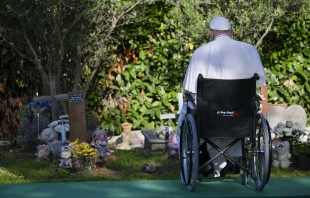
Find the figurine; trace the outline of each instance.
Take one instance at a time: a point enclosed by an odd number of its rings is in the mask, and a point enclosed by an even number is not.
[[[63,146],[61,150],[61,157],[62,157],[61,161],[59,165],[60,168],[63,168],[72,167],[71,153],[71,149],[67,146]]]
[[[96,148],[99,152],[101,157],[105,159],[112,155],[114,152],[114,151],[109,149],[108,146],[107,136],[104,130],[96,130],[93,134],[93,139],[91,145]]]

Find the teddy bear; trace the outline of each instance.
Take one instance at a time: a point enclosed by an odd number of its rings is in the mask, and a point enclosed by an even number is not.
[[[37,155],[40,160],[46,161],[50,160],[51,154],[52,154],[55,156],[60,156],[61,154],[61,152],[62,142],[58,140],[58,135],[56,131],[54,129],[50,128],[45,128],[39,136],[38,139],[47,144],[44,144],[37,146],[38,153]]]
[[[290,147],[290,143],[287,141],[279,141],[274,143],[273,152],[273,159],[272,166],[275,167],[288,168],[290,164],[290,163],[289,159],[291,158]]]
[[[42,135],[39,135],[38,139],[43,142],[48,143],[54,142],[58,140],[58,136],[57,132],[53,129],[51,128],[47,128],[43,130],[41,134]]]

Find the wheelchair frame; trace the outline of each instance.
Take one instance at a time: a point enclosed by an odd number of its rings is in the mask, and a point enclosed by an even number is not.
[[[252,123],[251,130],[248,137],[231,137],[235,139],[223,149],[221,149],[209,139],[210,137],[201,137],[201,133],[196,127],[200,125],[199,113],[193,97],[189,94],[185,94],[188,104],[191,103],[194,109],[187,107],[187,113],[184,120],[181,125],[179,149],[180,169],[181,182],[186,186],[189,191],[194,191],[197,183],[199,170],[203,168],[221,155],[223,155],[235,164],[240,168],[241,184],[246,185],[251,177],[254,181],[256,190],[262,191],[269,180],[271,167],[271,156],[272,158],[271,150],[271,136],[269,124],[262,114],[258,112],[261,99],[255,92],[253,100],[256,106],[252,119]],[[200,138],[204,139],[207,143],[217,150],[219,153],[207,161],[199,165]],[[242,157],[240,158],[240,162],[226,153],[226,151],[239,141],[241,141],[242,149]],[[256,82],[259,78],[256,73],[253,77],[247,80]],[[200,74],[198,79],[198,83],[203,79],[202,75]],[[222,80],[226,82],[231,80]],[[256,89],[254,86],[254,93]]]

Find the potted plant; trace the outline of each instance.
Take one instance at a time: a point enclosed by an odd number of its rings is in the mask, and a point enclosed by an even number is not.
[[[133,125],[127,121],[127,117],[126,112],[128,107],[130,107],[130,105],[128,99],[126,97],[122,97],[120,101],[119,108],[121,109],[122,115],[124,121],[121,125],[122,129],[123,132],[127,134],[130,133]]]

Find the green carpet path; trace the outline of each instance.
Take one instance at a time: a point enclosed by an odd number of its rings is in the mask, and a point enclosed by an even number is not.
[[[178,180],[150,180],[128,181],[113,181],[91,182],[59,183],[44,183],[0,185],[0,198],[16,198],[20,197],[25,198],[77,198],[83,197],[88,198],[122,198],[131,197],[135,198],[164,197],[179,197],[236,197],[310,197],[310,177],[299,177],[297,178],[271,178],[268,184],[263,191],[258,191],[253,188],[253,183],[243,186],[240,179],[205,179],[198,184],[194,192],[189,192],[185,186]]]

